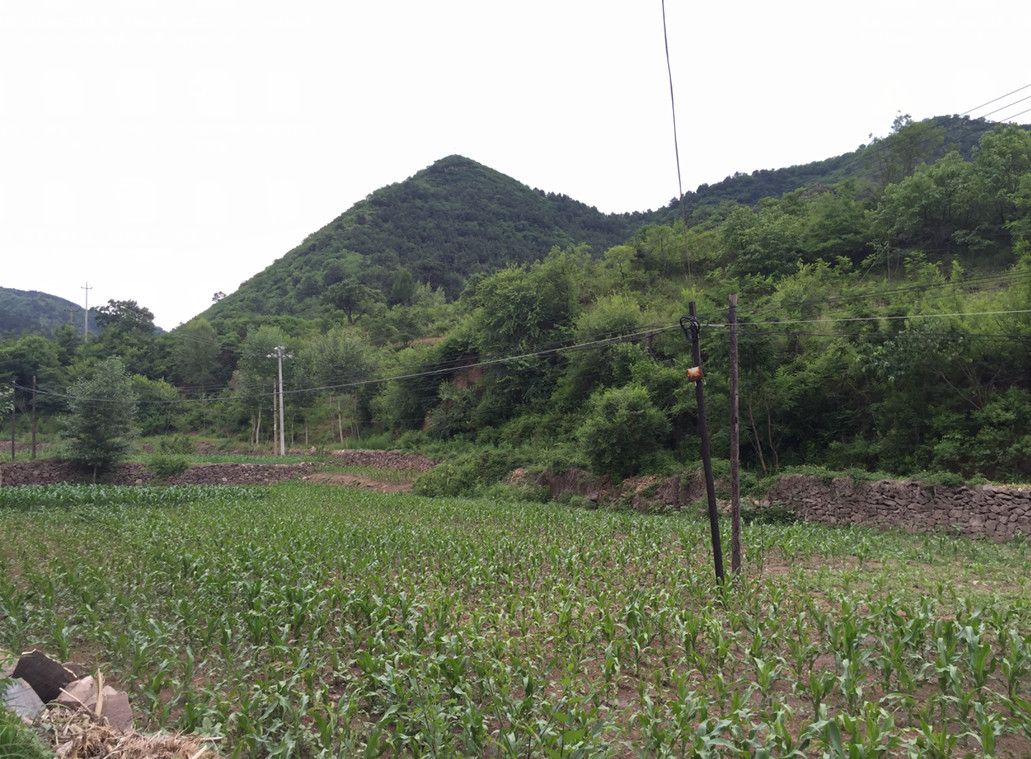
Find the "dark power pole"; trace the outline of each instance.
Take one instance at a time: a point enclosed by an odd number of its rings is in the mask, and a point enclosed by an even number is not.
[[[16,441],[16,398],[15,400],[17,386],[15,381],[12,381],[11,406],[11,461],[15,461]]]
[[[713,473],[705,407],[699,336],[700,327],[697,319],[695,302],[690,302],[688,318],[694,368],[689,370],[688,377],[695,383],[698,414],[698,423],[704,474],[708,499],[708,511],[716,578],[721,585],[724,580],[724,569]],[[680,325],[684,328],[684,321],[682,317]]]

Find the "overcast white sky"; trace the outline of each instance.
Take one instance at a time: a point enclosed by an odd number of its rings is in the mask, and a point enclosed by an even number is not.
[[[410,176],[450,153],[465,155],[535,188],[562,193],[611,213],[661,207],[678,194],[660,0],[393,0],[88,0],[0,0],[0,286],[51,293],[83,304],[87,282],[90,306],[131,299],[153,311],[158,325],[169,330],[205,310],[216,291],[231,292],[370,192]],[[1031,87],[979,109],[985,103],[1031,83],[1027,54],[1031,7],[1025,0],[868,0],[862,4],[819,0],[666,0],[684,191],[740,171],[789,166],[838,155],[887,132],[899,111],[917,118],[964,113],[1000,121],[1031,107]]]

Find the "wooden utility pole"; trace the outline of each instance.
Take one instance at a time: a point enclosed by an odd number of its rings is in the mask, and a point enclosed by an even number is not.
[[[35,374],[33,378],[31,404],[31,460],[35,460],[36,456],[37,419],[36,410],[37,382]]]
[[[719,524],[719,518],[717,506],[705,407],[699,336],[700,327],[697,319],[695,302],[689,302],[689,320],[694,368],[688,375],[695,382],[698,417],[698,424],[708,501],[708,511],[715,570],[717,582],[722,584],[724,580],[724,571]],[[683,329],[683,318],[680,323]]]
[[[730,405],[730,466],[731,488],[731,511],[732,529],[731,533],[732,571],[735,575],[741,572],[741,527],[739,465],[739,403],[738,382],[739,378],[738,363],[737,298],[737,294],[730,294],[729,299],[728,317],[729,327],[729,379]]]

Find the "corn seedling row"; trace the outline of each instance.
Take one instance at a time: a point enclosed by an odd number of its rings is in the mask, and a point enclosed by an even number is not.
[[[0,552],[0,645],[16,651],[33,645],[97,668],[127,689],[149,728],[222,735],[229,756],[743,757],[1020,756],[1031,752],[1031,615],[1027,582],[1031,560],[1022,541],[1005,544],[794,524],[745,529],[762,547],[747,550],[743,576],[718,589],[711,578],[707,525],[684,515],[651,515],[492,500],[445,500],[289,483],[264,488],[50,486],[0,489],[0,532],[23,537]]]

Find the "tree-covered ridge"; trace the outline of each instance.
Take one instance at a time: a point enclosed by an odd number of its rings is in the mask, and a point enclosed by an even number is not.
[[[625,241],[644,225],[671,224],[682,216],[678,199],[656,211],[604,214],[564,195],[539,191],[467,158],[449,155],[406,180],[374,191],[204,313],[206,319],[285,315],[312,318],[339,310],[351,321],[380,307],[411,303],[418,284],[454,300],[469,278],[496,271],[505,266],[532,263],[552,248],[586,243],[596,256]],[[876,139],[848,154],[800,166],[735,175],[685,194],[683,211],[690,225],[704,224],[714,215],[719,218],[729,204],[748,206],[801,189],[820,192],[849,180],[852,193],[862,200],[910,174],[919,165],[933,162],[952,151],[968,161],[980,137],[992,127],[987,121],[945,116],[916,123],[901,115],[886,138]]]
[[[448,298],[458,297],[468,277],[494,271],[509,264],[529,263],[556,246],[585,243],[600,251],[625,240],[644,219],[642,214],[605,214],[563,195],[544,194],[467,158],[450,155],[406,180],[377,190],[351,208],[209,310],[204,316],[216,318],[255,314],[288,314],[310,318],[355,302],[365,311],[371,303],[410,303],[416,284],[442,290]],[[337,298],[325,295],[335,286]]]
[[[699,186],[696,190],[685,193],[684,203],[686,215],[699,223],[721,203],[730,202],[746,205],[755,205],[765,198],[776,198],[801,188],[830,187],[848,179],[864,195],[899,178],[921,162],[932,163],[953,150],[968,161],[983,135],[996,126],[987,120],[956,116],[941,116],[914,123],[901,114],[893,126],[893,132],[884,138],[874,138],[849,153],[806,164],[776,169],[764,169],[746,173],[738,172],[719,182]],[[674,197],[656,220],[668,223],[679,217],[681,209],[678,199]]]
[[[81,333],[84,327],[82,307],[60,297],[36,291],[26,291],[0,287],[0,335],[9,337],[34,332],[53,338],[56,329],[62,325],[70,325]],[[89,319],[90,330],[97,331],[96,316],[91,313]]]

